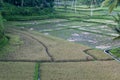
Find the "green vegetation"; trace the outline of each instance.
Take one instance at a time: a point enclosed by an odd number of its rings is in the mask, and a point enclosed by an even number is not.
[[[116,8],[119,4],[120,3],[120,0],[106,0],[102,3],[103,6],[109,6],[109,11],[111,13],[115,7]],[[113,27],[113,30],[116,31],[119,34],[119,36],[114,39],[115,41],[116,39],[120,39],[120,14],[118,13],[117,16],[113,16],[114,20],[117,23],[117,26]],[[118,11],[119,12],[119,11]]]
[[[0,39],[0,49],[8,43],[8,39],[4,36],[4,37]]]
[[[119,5],[120,1],[120,0],[105,0],[102,5],[105,6],[109,6],[109,12],[112,12],[114,8],[115,8]]]
[[[0,58],[2,58],[8,55],[8,53],[13,53],[22,43],[23,45],[23,41],[20,40],[20,36],[12,34],[6,34],[9,38],[9,43],[8,40],[6,37],[1,39],[0,45],[1,43],[0,48]],[[4,47],[2,46],[5,45]],[[3,40],[2,41],[2,39],[3,39]],[[7,44],[6,45],[6,43],[7,43]]]
[[[8,39],[5,35],[3,23],[3,19],[1,15],[1,11],[0,14],[0,49],[8,43]]]
[[[118,23],[117,24],[114,28],[113,26],[113,30],[116,31],[117,34],[119,34],[119,36],[114,39],[114,40],[119,39],[120,39],[120,18],[120,14],[118,12],[117,16],[113,16],[114,20],[114,22]]]
[[[38,15],[30,16],[26,15],[26,16],[19,15],[9,16],[5,16],[5,20],[6,19],[10,21],[24,21],[37,20],[42,20],[52,18],[53,18],[58,14],[50,13],[48,14]]]
[[[22,0],[23,2],[17,0],[13,1],[9,0],[5,0],[1,3],[0,7],[1,5],[0,11],[1,11],[4,18],[8,20],[19,20],[17,19],[22,20],[30,20],[35,17],[35,19],[42,19],[44,15],[45,17],[50,14],[54,11],[53,8],[53,0],[48,0],[44,2],[44,1],[39,0],[35,1],[37,0],[32,0],[26,1]],[[39,17],[39,18],[37,17],[38,15]],[[22,18],[25,17],[24,19]]]
[[[107,7],[100,7],[101,3],[105,0],[0,0],[0,13],[1,11],[0,18],[0,80],[40,80],[55,80],[119,80],[120,78],[119,70],[120,64],[115,61],[109,56],[104,54],[103,50],[95,49],[93,48],[98,48],[103,49],[108,48],[114,46],[114,42],[111,40],[118,35],[108,27],[110,26],[118,26],[113,28],[119,35],[120,31],[119,25],[120,23],[120,14],[118,14],[114,21],[112,15],[116,16],[116,11],[120,11],[120,6],[112,13],[106,12],[108,11]],[[112,6],[110,6],[110,12],[118,5],[118,0],[107,0],[107,2],[112,1]],[[109,51],[116,56],[120,57],[120,48],[116,48]],[[117,44],[115,41],[115,46],[119,46],[119,40]],[[3,23],[3,17],[7,21]],[[102,3],[106,5],[106,2]],[[61,38],[67,39],[65,40],[59,38]]]
[[[35,69],[34,76],[34,80],[38,80],[39,76],[39,68],[40,66],[39,65],[41,64],[37,63],[36,62]]]
[[[111,49],[110,52],[114,55],[119,58],[120,56],[120,48],[114,48],[116,49]]]

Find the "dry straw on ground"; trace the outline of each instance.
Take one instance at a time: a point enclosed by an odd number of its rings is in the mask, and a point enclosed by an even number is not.
[[[35,64],[34,63],[20,62],[0,62],[0,80],[33,80],[34,76],[34,68]]]
[[[86,62],[70,63],[45,63],[41,64],[40,71],[41,69],[41,80],[118,80],[120,79],[119,75],[120,77],[120,64],[118,62],[114,61],[92,61],[90,62]]]
[[[48,47],[49,51],[56,61],[57,60],[86,60],[86,58],[92,59],[93,58],[83,52],[83,50],[90,48],[89,47],[82,45],[69,42],[68,42],[64,40],[49,36],[46,36],[39,33],[32,33],[36,35],[33,36],[35,37],[44,43],[46,43],[44,44]]]

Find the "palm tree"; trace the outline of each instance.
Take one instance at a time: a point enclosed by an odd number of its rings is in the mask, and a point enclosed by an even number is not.
[[[114,10],[113,9],[117,7],[120,2],[120,0],[105,0],[102,4],[102,6],[106,6],[105,5],[109,6],[109,11],[110,13]],[[120,16],[119,12],[116,17],[114,16],[113,15],[114,21],[115,22],[118,24],[112,29],[115,31],[119,34],[119,36],[114,39],[114,40],[119,39],[120,39]]]
[[[115,7],[117,7],[120,1],[120,0],[105,0],[102,4],[102,6],[109,6],[109,12],[112,12]]]

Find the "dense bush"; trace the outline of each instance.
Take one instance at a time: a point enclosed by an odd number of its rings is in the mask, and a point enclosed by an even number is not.
[[[20,15],[27,16],[25,15],[29,16],[38,15],[42,15],[51,13],[52,9],[53,8],[46,8],[42,9],[38,7],[17,7],[13,5],[6,3],[3,5],[2,11],[2,15],[5,16],[9,16]]]
[[[0,12],[0,39],[2,39],[4,35],[4,31],[3,22],[3,20]]]
[[[0,50],[6,43],[7,45],[8,40],[6,36],[5,35],[4,31],[3,20],[0,12]]]

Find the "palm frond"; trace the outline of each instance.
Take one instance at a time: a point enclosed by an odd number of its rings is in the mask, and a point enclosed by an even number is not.
[[[117,8],[119,1],[120,3],[120,0],[105,0],[104,2],[103,0],[102,6],[109,6],[109,12],[111,13],[116,6]]]
[[[116,37],[112,40],[116,41],[114,40],[120,40],[120,36]]]

